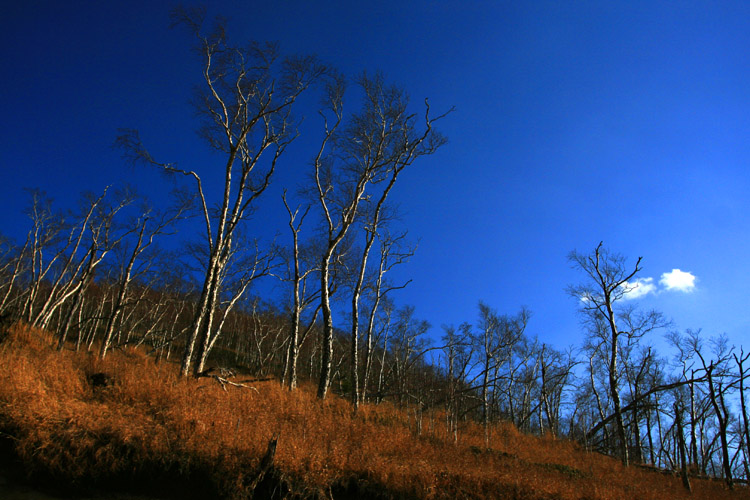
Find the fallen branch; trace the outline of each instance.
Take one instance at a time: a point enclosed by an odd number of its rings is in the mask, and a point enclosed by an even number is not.
[[[211,367],[197,374],[196,373],[196,378],[206,377],[208,378],[212,378],[217,381],[225,392],[227,392],[227,385],[229,385],[240,388],[247,388],[253,390],[257,393],[259,391],[254,387],[246,385],[247,382],[262,381],[265,379],[251,379],[239,382],[235,382],[228,379],[237,375],[233,370],[225,368],[218,368],[220,375],[212,374],[218,369]]]
[[[275,380],[275,378],[273,377],[268,377],[264,378],[256,378],[246,379],[239,382],[244,383],[265,382]]]
[[[227,392],[226,384],[241,388],[246,388],[254,390],[256,393],[258,392],[256,388],[251,386],[246,385],[242,383],[234,382],[227,379],[218,375],[212,375],[211,378],[213,378],[219,382],[223,390]]]

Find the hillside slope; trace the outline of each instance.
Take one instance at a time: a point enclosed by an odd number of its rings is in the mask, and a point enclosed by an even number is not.
[[[576,499],[750,499],[748,487],[728,492],[720,482],[693,479],[692,495],[683,489],[679,478],[634,468],[624,468],[614,459],[585,451],[572,442],[523,435],[510,425],[493,426],[489,448],[485,447],[482,429],[467,422],[456,445],[447,437],[443,413],[423,413],[419,427],[414,411],[399,410],[388,404],[363,406],[355,417],[347,401],[333,396],[320,403],[311,387],[290,393],[273,381],[247,383],[248,387],[222,386],[215,378],[179,379],[175,365],[158,363],[138,349],[115,351],[103,361],[91,354],[56,350],[49,333],[15,325],[0,346],[0,418],[4,465],[34,481],[68,493],[117,490],[168,498],[252,498],[329,498],[431,498]]]

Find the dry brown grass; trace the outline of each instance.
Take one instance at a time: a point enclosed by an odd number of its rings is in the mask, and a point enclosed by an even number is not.
[[[335,491],[354,480],[374,486],[380,494],[435,498],[590,499],[750,499],[747,487],[728,492],[721,483],[693,480],[694,491],[691,496],[682,488],[679,478],[622,466],[614,459],[584,451],[571,442],[523,435],[505,423],[492,428],[491,449],[485,449],[482,429],[468,422],[462,430],[458,446],[447,440],[443,413],[424,414],[421,437],[415,435],[414,415],[397,410],[389,404],[365,405],[355,417],[348,402],[334,396],[318,402],[312,386],[290,393],[274,382],[257,383],[254,390],[230,387],[227,393],[213,379],[179,380],[175,366],[157,363],[139,350],[114,351],[103,361],[88,353],[56,352],[50,334],[17,325],[0,347],[0,424],[5,432],[14,436],[15,450],[30,472],[79,483],[116,478],[158,477],[160,469],[185,478],[201,473],[225,497],[243,497],[249,488],[271,436],[280,433],[275,461],[276,470],[307,493]],[[113,382],[105,387],[93,387],[88,376],[105,372]]]

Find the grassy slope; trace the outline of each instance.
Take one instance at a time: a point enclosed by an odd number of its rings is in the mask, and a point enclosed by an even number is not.
[[[159,484],[174,495],[241,497],[248,494],[270,438],[280,432],[275,461],[274,478],[285,478],[285,485],[302,495],[323,496],[330,491],[343,497],[347,485],[352,496],[362,496],[366,490],[381,496],[431,498],[604,499],[750,499],[748,488],[727,492],[721,483],[693,480],[694,494],[685,493],[678,478],[620,466],[616,460],[584,451],[571,442],[523,435],[509,424],[493,427],[491,450],[484,450],[482,430],[470,423],[462,430],[458,446],[448,442],[442,415],[424,415],[421,436],[414,436],[414,417],[386,405],[365,405],[358,416],[352,416],[349,404],[336,396],[319,403],[310,387],[289,394],[274,382],[257,383],[254,390],[229,387],[226,393],[213,379],[181,380],[172,364],[158,364],[139,350],[114,351],[104,362],[87,353],[57,352],[48,333],[17,326],[0,346],[0,425],[28,474],[65,484],[132,486],[136,484]],[[113,382],[106,387],[92,387],[88,377],[94,373],[107,373]]]

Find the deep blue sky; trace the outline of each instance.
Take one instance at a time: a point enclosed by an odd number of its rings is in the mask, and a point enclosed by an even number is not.
[[[750,226],[750,2],[587,2],[373,1],[213,1],[209,13],[227,15],[232,40],[279,40],[284,53],[313,52],[348,75],[377,70],[408,90],[416,107],[427,96],[435,110],[457,108],[440,126],[451,143],[403,174],[394,194],[412,238],[421,240],[417,254],[401,272],[415,281],[395,299],[416,305],[418,315],[436,325],[476,320],[478,299],[510,314],[525,304],[535,313],[528,331],[559,346],[581,343],[575,301],[563,292],[566,285],[580,280],[565,258],[571,250],[589,251],[599,242],[634,259],[643,255],[643,278],[652,278],[653,291],[636,300],[644,307],[661,309],[679,329],[702,327],[708,334],[726,332],[739,344],[750,330]],[[0,106],[1,232],[19,238],[26,229],[24,187],[38,187],[54,197],[60,208],[70,208],[82,190],[96,190],[125,179],[143,186],[153,197],[170,191],[155,175],[127,166],[110,147],[120,127],[138,128],[155,157],[198,169],[212,160],[196,136],[192,110],[187,103],[201,75],[186,32],[168,28],[171,2],[26,1],[4,6],[0,34]],[[311,152],[302,140],[281,167],[275,189],[301,182]],[[287,236],[278,192],[270,192],[262,222],[255,223],[258,234]],[[690,291],[666,288],[659,279],[675,268],[697,277]]]

